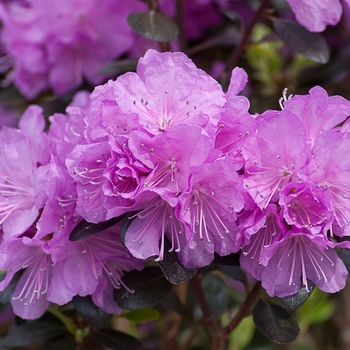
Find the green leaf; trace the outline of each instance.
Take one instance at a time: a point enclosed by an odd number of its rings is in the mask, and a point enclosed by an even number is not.
[[[304,285],[296,294],[289,296],[287,296],[283,298],[281,298],[281,301],[289,308],[294,310],[298,308],[302,305],[303,305],[305,301],[309,298],[313,291],[314,291],[315,285],[312,281],[308,280],[307,281],[308,287],[307,289]]]
[[[112,315],[107,313],[93,303],[91,296],[87,296],[83,297],[77,295],[72,299],[73,304],[77,311],[81,316],[84,320],[86,322],[90,325],[97,328],[103,328],[107,326],[110,322]]]
[[[153,11],[148,12],[133,12],[127,17],[127,21],[130,27],[137,33],[148,39],[152,39],[159,42],[169,42],[174,40],[178,37],[179,32],[178,28],[172,19],[164,14]]]
[[[247,284],[247,277],[243,269],[239,267],[235,266],[219,266],[219,271],[220,271],[234,280],[242,282],[244,285]]]
[[[63,350],[61,349],[68,350],[76,350],[76,344],[74,340],[69,338],[57,338],[44,343],[43,345],[45,350]]]
[[[184,268],[181,264],[178,257],[177,253],[175,251],[169,252],[171,245],[167,239],[165,243],[164,256],[163,260],[159,261],[159,265],[163,272],[166,277],[170,283],[177,284],[190,280],[196,273],[198,269],[196,268]]]
[[[142,309],[129,312],[119,315],[119,317],[125,318],[133,322],[138,323],[143,323],[155,320],[159,317],[159,312],[156,310],[152,308],[144,308],[146,309]]]
[[[143,346],[138,340],[131,336],[127,334],[111,329],[104,329],[96,331],[95,338],[100,342],[100,344],[109,349],[118,350],[144,350]]]
[[[122,220],[120,231],[121,240],[124,244],[125,242],[125,236],[127,231],[131,224],[133,220],[133,217],[140,211],[133,211],[135,212],[130,212],[124,215],[123,219]]]
[[[99,70],[99,74],[104,75],[109,75],[113,74],[114,75],[118,75],[131,71],[136,71],[137,61],[136,59],[121,59],[123,60],[119,60],[112,62],[108,63],[102,66]]]
[[[178,313],[180,315],[184,317],[186,317],[188,313],[186,308],[177,295],[172,291],[160,302],[163,304],[163,305]]]
[[[20,270],[21,271],[16,272],[10,283],[8,285],[1,293],[0,291],[0,303],[3,304],[8,304],[11,302],[11,298],[14,292],[18,282],[20,278],[24,272],[24,269]],[[4,272],[1,276],[0,280],[2,281],[5,277],[6,276],[6,272]]]
[[[339,256],[343,262],[348,272],[348,277],[346,278],[350,279],[350,249],[344,248],[338,248],[337,251]]]
[[[216,253],[215,252],[214,257],[212,264],[224,266],[240,266],[239,259],[240,256],[239,253],[233,253],[229,255],[225,256],[221,256]]]
[[[120,308],[131,310],[137,310],[156,305],[158,303],[170,292],[172,286],[164,276],[160,268],[152,267],[145,267],[142,271],[133,270],[125,274],[122,279],[123,283],[129,288],[127,289],[123,287],[114,291],[114,298]]]
[[[38,320],[25,322],[18,325],[12,325],[10,328],[8,334],[4,338],[0,338],[0,348],[13,347],[17,347],[26,346],[41,342],[44,342],[59,336],[65,333],[65,326],[55,318],[45,317]]]
[[[81,221],[72,231],[69,237],[70,241],[76,241],[87,238],[115,225],[121,221],[125,215],[121,215],[121,216],[113,218],[107,221],[95,224],[94,223],[90,223],[85,220]]]
[[[261,299],[255,306],[252,312],[253,316],[253,320],[256,326],[267,338],[276,343],[281,344],[289,343],[295,340],[300,333],[300,329],[295,317],[290,311],[277,305]]]
[[[313,61],[324,64],[328,62],[330,55],[328,47],[326,42],[324,38],[318,33],[314,33],[310,32],[302,26],[296,22],[291,20],[276,18],[273,21],[273,27],[276,33],[284,42],[284,43],[294,51],[299,53]]]
[[[202,280],[202,285],[203,289],[211,314],[219,318],[227,309],[229,301],[229,297],[227,287],[224,281],[218,276],[211,273],[204,276]]]
[[[254,323],[251,316],[250,316],[243,319],[230,335],[229,340],[228,338],[229,346],[229,350],[239,350],[243,349],[249,344],[253,337],[255,328]]]

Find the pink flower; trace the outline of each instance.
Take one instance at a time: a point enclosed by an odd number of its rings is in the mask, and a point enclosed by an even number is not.
[[[311,0],[313,1],[305,0],[287,0],[292,9],[296,16],[297,21],[303,26],[307,29],[312,32],[321,32],[325,29],[327,25],[334,25],[338,23],[341,17],[342,13],[342,8],[340,0]],[[350,0],[345,0],[346,6],[350,6]]]
[[[153,134],[158,134],[175,125],[182,124],[194,124],[202,127],[210,134],[214,134],[220,117],[220,111],[225,102],[224,95],[220,85],[210,76],[196,67],[192,61],[184,54],[180,52],[172,53],[159,53],[154,50],[148,50],[144,57],[140,59],[137,68],[137,73],[127,73],[117,79],[114,89],[116,100],[122,112],[128,115],[138,114],[140,124],[148,131]]]
[[[133,46],[133,33],[126,21],[127,14],[140,7],[136,0],[130,0],[126,2],[121,0],[107,0],[102,2],[94,0],[78,0],[73,2],[65,0],[60,0],[50,3],[44,0],[31,0],[24,3],[14,2],[0,6],[0,16],[3,25],[2,36],[8,55],[12,58],[14,67],[8,77],[28,99],[33,98],[42,91],[52,88],[55,94],[61,94],[79,87],[84,78],[92,84],[101,83],[105,78],[99,73],[99,69],[106,63],[120,56]]]

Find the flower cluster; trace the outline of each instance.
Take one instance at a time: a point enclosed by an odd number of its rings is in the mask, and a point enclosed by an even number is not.
[[[184,53],[160,53],[150,49],[139,61],[136,72],[129,72],[96,88],[92,94],[80,92],[65,113],[49,116],[50,127],[47,133],[40,106],[30,106],[20,120],[18,129],[3,127],[0,132],[0,220],[2,235],[0,250],[0,269],[8,271],[0,286],[2,291],[15,276],[19,279],[12,300],[15,313],[24,318],[38,318],[50,303],[65,304],[75,296],[91,295],[94,303],[109,313],[120,312],[113,298],[113,290],[122,284],[121,277],[125,271],[143,268],[143,260],[151,258],[161,262],[166,250],[175,251],[184,267],[204,267],[213,261],[215,253],[222,256],[241,251],[240,265],[262,284],[269,295],[282,297],[294,294],[303,286],[307,289],[310,280],[325,292],[336,292],[344,287],[348,272],[334,248],[349,246],[341,237],[350,235],[350,161],[343,156],[350,147],[349,123],[344,121],[350,114],[350,102],[338,96],[329,97],[321,87],[315,87],[305,96],[284,97],[281,101],[282,111],[267,111],[260,115],[249,115],[249,99],[239,95],[247,81],[247,74],[240,68],[233,69],[229,90],[225,93],[213,78],[200,69]],[[122,241],[118,225],[76,243],[68,240],[72,229],[81,221],[100,223],[125,214],[131,222]]]
[[[127,23],[127,16],[133,12],[144,12],[148,10],[146,4],[140,0],[106,0],[102,2],[97,0],[79,0],[73,2],[69,0],[58,0],[52,3],[44,0],[25,0],[21,1],[8,1],[0,3],[0,19],[2,27],[0,39],[4,54],[0,62],[2,72],[8,72],[7,81],[14,84],[27,99],[32,99],[51,88],[55,95],[61,95],[79,88],[84,80],[94,86],[106,81],[106,75],[101,74],[101,69],[104,65],[125,54],[139,58],[148,48],[156,47],[154,42],[141,37],[137,37]],[[205,28],[220,22],[221,17],[216,10],[212,0],[186,2],[185,13],[188,25],[188,35],[190,39],[197,39]],[[175,16],[174,1],[162,0],[160,4],[163,11],[170,16]]]

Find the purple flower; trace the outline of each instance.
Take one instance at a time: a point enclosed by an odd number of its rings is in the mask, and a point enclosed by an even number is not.
[[[45,140],[42,131],[44,127],[44,121],[39,107],[35,106],[30,106],[25,112],[19,124],[21,128],[27,131],[26,133],[20,130],[4,127],[0,131],[0,224],[4,232],[5,237],[22,234],[33,224],[39,213],[38,208],[35,203],[34,178],[34,174],[38,166],[48,161],[48,154],[45,148]]]
[[[240,260],[241,267],[255,278],[260,280],[265,267],[261,263],[261,255],[262,251],[269,247],[275,240],[279,240],[287,231],[287,227],[278,213],[276,205],[270,204],[263,212],[259,209],[250,212],[250,219],[248,222],[248,217],[247,212],[243,221],[240,217],[239,224],[243,223],[247,226],[244,231],[244,237],[246,242],[242,249]],[[249,227],[247,224],[250,220]]]
[[[323,291],[330,293],[336,292],[344,288],[348,274],[346,267],[335,251],[328,243],[328,239],[323,235],[314,235],[298,231],[290,231],[280,240],[278,240],[262,251],[262,259],[261,263],[266,266],[262,274],[262,285],[270,296],[274,296],[283,297],[294,294],[303,286],[308,290],[308,279],[315,284]]]
[[[348,152],[350,145],[350,134],[337,132],[330,130],[318,136],[315,143],[312,161],[308,167],[309,179],[314,182],[317,186],[329,192],[331,196],[331,205],[334,215],[334,220],[331,227],[332,231],[337,225],[340,230],[337,234],[343,235],[345,229],[349,229],[350,215],[350,208],[349,204],[350,198],[349,184],[350,168],[350,159],[344,156]]]
[[[311,2],[307,0],[287,0],[296,16],[297,21],[303,26],[312,32],[321,32],[325,29],[327,25],[334,25],[338,23],[341,17],[342,12],[342,8],[340,0],[314,0]],[[350,6],[349,0],[345,0],[346,4]]]
[[[299,228],[304,228],[305,231],[309,231],[314,234],[320,233],[320,232],[325,234],[333,221],[333,211],[331,207],[331,195],[325,188],[321,188],[315,185],[304,182],[291,182],[281,191],[279,203],[282,209],[283,217],[289,225],[293,225]]]
[[[142,262],[134,258],[130,254],[121,243],[119,229],[118,227],[113,227],[98,234],[76,242],[72,242],[68,240],[68,235],[64,234],[57,235],[48,242],[48,249],[51,253],[55,266],[60,266],[64,282],[71,294],[66,293],[67,298],[64,303],[70,302],[72,296],[77,295],[83,296],[92,295],[94,302],[99,306],[111,311],[120,313],[120,309],[116,305],[108,296],[114,288],[120,288],[123,283],[121,279],[124,273],[135,268],[141,270],[143,266]]]
[[[55,94],[62,94],[78,87],[82,82],[84,78],[94,85],[100,83],[105,79],[99,72],[100,68],[105,64],[125,53],[133,44],[133,33],[126,21],[127,14],[141,7],[135,0],[126,1],[105,0],[102,4],[98,1],[79,1],[73,2],[64,0],[60,0],[50,4],[41,0],[30,0],[24,4],[17,2],[2,5],[0,9],[0,17],[3,23],[2,36],[6,51],[13,61],[14,68],[8,77],[28,99],[33,98],[39,93],[51,87]]]
[[[226,100],[222,113],[221,112],[222,117],[219,122],[215,143],[215,147],[221,151],[231,159],[237,170],[241,169],[244,165],[245,162],[242,155],[242,146],[246,139],[255,134],[256,128],[256,121],[248,112],[249,107],[250,105],[248,99],[244,96],[237,96],[239,92],[241,92],[247,82],[247,75],[243,69],[239,68],[235,68],[232,72],[229,88],[226,94]]]
[[[191,168],[202,164],[207,158],[212,145],[212,141],[204,131],[203,129],[195,125],[191,125],[181,124],[170,128],[161,134],[151,137],[145,133],[136,131],[131,134],[129,142],[129,147],[135,158],[139,159],[144,165],[148,167],[151,171],[145,179],[143,183],[145,189],[152,191],[158,194],[164,199],[170,201],[176,201],[176,196],[181,192],[186,189],[189,176],[191,173]]]
[[[186,245],[179,253],[179,257],[184,266],[191,267],[199,267],[209,264],[213,259],[214,251],[223,256],[239,250],[240,246],[237,243],[237,238],[236,213],[240,211],[243,207],[242,188],[240,181],[233,165],[228,158],[215,160],[215,163],[199,165],[191,175],[188,188],[179,197],[180,209],[179,216],[189,227],[185,229]],[[199,261],[197,261],[199,255],[202,255]]]
[[[243,145],[243,156],[246,161],[245,170],[245,174],[243,180],[244,186],[257,204],[262,209],[266,208],[271,201],[278,201],[274,197],[279,191],[283,189],[301,167],[305,166],[308,160],[309,154],[309,148],[305,140],[305,130],[300,120],[293,114],[285,110],[281,112],[268,111],[257,118],[257,132],[255,138],[248,138]]]
[[[5,279],[0,284],[0,290],[3,291],[11,281],[14,275],[19,271],[25,269],[18,282],[11,299],[11,303],[15,314],[25,319],[33,319],[38,318],[43,314],[50,303],[47,299],[52,295],[59,294],[58,300],[66,291],[61,287],[62,283],[53,285],[51,283],[51,278],[53,274],[52,261],[50,255],[44,246],[46,242],[33,238],[24,237],[22,238],[11,238],[2,243],[0,250],[0,270],[8,269]]]
[[[184,229],[184,223],[176,216],[174,208],[168,202],[157,197],[143,204],[144,209],[129,218],[133,220],[125,235],[125,245],[133,256],[140,259],[146,259],[153,256],[157,256],[156,261],[163,260],[164,256],[165,242],[166,236],[171,243],[170,251],[174,251],[179,252],[182,248],[180,242],[180,236],[183,235]]]
[[[347,100],[339,96],[333,96],[329,97],[327,93],[323,88],[317,86],[309,90],[309,95],[296,95],[290,98],[283,103],[284,109],[293,113],[301,120],[305,128],[305,133],[306,141],[311,142],[311,147],[314,146],[317,136],[322,133],[335,127],[345,120],[350,114],[350,102]]]
[[[195,124],[201,126],[210,134],[215,133],[217,124],[220,117],[220,111],[225,102],[224,95],[220,86],[212,77],[196,67],[192,61],[184,54],[180,52],[172,53],[159,53],[154,50],[148,50],[145,55],[139,61],[137,68],[137,73],[127,73],[118,78],[114,88],[117,102],[122,112],[128,115],[138,114],[140,123],[152,134],[158,134],[175,125],[182,124]]]

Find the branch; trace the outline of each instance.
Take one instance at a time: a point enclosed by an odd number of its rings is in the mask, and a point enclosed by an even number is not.
[[[244,303],[237,314],[235,316],[231,321],[224,329],[224,336],[225,338],[229,336],[232,331],[237,327],[243,318],[247,316],[250,312],[252,307],[256,300],[259,296],[259,294],[261,286],[261,282],[259,281],[255,283],[255,284],[251,291],[248,295]]]
[[[159,4],[158,0],[147,0],[147,3],[149,11],[159,12],[161,13]],[[172,51],[171,48],[170,42],[158,42],[158,45],[161,52],[165,52]]]
[[[234,67],[236,67],[238,63],[240,57],[243,52],[250,37],[253,29],[256,24],[260,18],[263,14],[270,0],[262,0],[260,6],[256,12],[254,17],[246,29],[244,34],[240,42],[236,47],[228,59],[225,66],[220,78],[221,82],[226,82],[228,73],[232,71]]]

